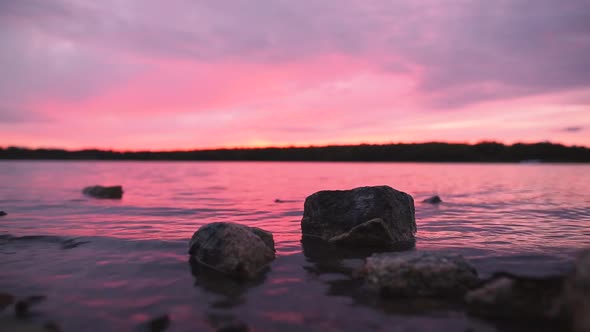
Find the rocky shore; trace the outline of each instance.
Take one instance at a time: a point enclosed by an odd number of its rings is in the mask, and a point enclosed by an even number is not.
[[[468,314],[486,319],[524,321],[528,320],[545,321],[562,326],[567,330],[578,332],[589,330],[590,299],[590,251],[583,251],[571,275],[542,278],[519,276],[500,272],[487,279],[480,279],[475,268],[460,255],[445,254],[412,250],[415,240],[416,227],[413,198],[407,194],[387,186],[364,187],[341,191],[321,191],[311,195],[305,200],[303,217],[301,223],[303,241],[311,237],[324,242],[326,246],[365,253],[363,268],[348,272],[352,277],[361,281],[361,290],[365,295],[397,300],[424,298],[432,298],[462,306]],[[189,252],[192,259],[223,273],[229,277],[253,278],[264,272],[274,258],[274,243],[271,232],[230,223],[215,223],[201,227],[191,239]],[[438,195],[422,201],[429,204],[438,204],[442,202]]]
[[[334,191],[321,191],[306,197],[301,224],[301,233],[304,255],[310,260],[330,264],[330,253],[363,260],[359,267],[337,269],[350,278],[349,291],[365,299],[387,303],[413,303],[417,300],[434,300],[440,306],[453,306],[474,317],[492,321],[532,321],[560,326],[564,331],[581,332],[590,331],[590,249],[582,250],[570,272],[563,275],[540,278],[500,272],[484,279],[468,260],[460,255],[415,250],[417,228],[414,201],[411,195],[387,186],[377,186]],[[263,283],[276,257],[275,240],[272,233],[263,229],[230,222],[214,222],[202,226],[195,231],[188,244],[188,252],[191,271],[200,286],[228,297],[243,293],[246,289]],[[34,307],[45,300],[44,296],[18,297],[0,292],[0,331],[61,331],[58,325],[50,320],[43,322],[29,320]],[[109,187],[94,186],[83,189],[84,194],[97,198],[120,199],[123,192],[121,186]],[[150,319],[142,328],[151,331],[165,331],[173,322],[167,314]],[[217,331],[248,331],[248,326],[238,320],[221,320],[215,323]],[[443,202],[438,195],[421,201],[427,204],[439,204]],[[71,242],[63,243],[63,249],[75,248],[81,243]]]

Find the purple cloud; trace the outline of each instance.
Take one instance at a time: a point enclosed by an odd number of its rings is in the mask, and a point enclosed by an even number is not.
[[[2,0],[0,4],[0,17],[12,30],[4,33],[3,40],[18,38],[22,47],[33,53],[35,38],[51,38],[55,43],[68,41],[81,54],[73,54],[72,77],[101,77],[112,66],[125,61],[127,54],[145,58],[183,59],[212,62],[237,61],[260,63],[303,61],[307,58],[323,54],[337,53],[369,58],[385,70],[414,68],[422,73],[419,90],[431,96],[431,106],[452,107],[487,100],[585,87],[590,86],[590,24],[586,14],[590,12],[590,2],[583,0],[573,0],[563,4],[552,0],[449,1],[443,4],[438,1],[377,1],[367,2],[358,0],[300,1],[287,2],[266,0],[248,1],[243,0],[189,1],[130,1],[122,2],[108,1],[94,2],[25,0],[19,1]],[[82,95],[95,88],[96,82],[94,78],[85,81],[77,79],[65,83]],[[33,57],[16,60],[13,67],[22,71],[38,69],[37,59]],[[40,49],[41,55],[47,55],[48,49]],[[48,74],[47,80],[53,80],[55,75]],[[106,77],[107,82],[119,77]]]

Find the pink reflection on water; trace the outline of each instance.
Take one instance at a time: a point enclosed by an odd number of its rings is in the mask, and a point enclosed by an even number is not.
[[[416,203],[418,231],[418,247],[432,249],[458,246],[504,250],[537,250],[549,247],[577,248],[588,243],[590,220],[589,201],[590,165],[517,165],[380,163],[268,163],[246,162],[230,163],[208,162],[19,162],[1,164],[0,181],[9,185],[0,189],[0,196],[13,199],[12,213],[2,221],[5,232],[16,235],[47,234],[71,237],[104,237],[135,240],[187,241],[200,226],[214,221],[229,221],[260,227],[274,233],[278,256],[301,253],[300,223],[305,197],[314,192],[326,189],[350,189],[358,186],[386,184],[413,195]],[[82,187],[94,184],[121,184],[125,192],[122,200],[98,200],[85,197],[81,194]],[[445,201],[437,207],[420,202],[436,192]],[[96,264],[110,264],[108,260]]]
[[[115,281],[111,281],[103,282],[100,284],[101,287],[106,288],[120,288],[129,285],[129,281],[123,280],[119,280]]]
[[[130,318],[133,322],[138,323],[142,323],[148,321],[150,318],[150,316],[146,314],[142,313],[136,313],[138,314],[133,314]]]
[[[284,277],[280,278],[276,278],[271,281],[271,284],[282,284],[297,283],[302,282],[302,280],[301,278],[291,277]]]

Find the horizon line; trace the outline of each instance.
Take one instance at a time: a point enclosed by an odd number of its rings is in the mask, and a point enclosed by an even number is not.
[[[237,145],[233,146],[206,147],[183,149],[163,149],[159,150],[141,149],[117,149],[106,147],[91,147],[73,148],[51,147],[32,147],[12,145],[4,146],[0,146],[0,148],[5,150],[11,148],[31,150],[57,150],[69,152],[92,151],[92,150],[99,151],[121,153],[135,153],[144,152],[157,153],[180,152],[210,151],[233,150],[253,150],[276,149],[304,149],[355,146],[376,146],[399,145],[416,145],[437,144],[460,145],[474,146],[481,144],[497,144],[508,147],[520,144],[524,145],[547,144],[563,146],[569,148],[581,148],[590,149],[590,146],[574,144],[570,145],[547,140],[543,141],[532,141],[528,142],[522,141],[516,141],[512,143],[507,143],[494,140],[481,140],[476,142],[440,141],[406,142],[368,143],[370,142],[348,143],[308,144],[281,144],[258,146],[247,145],[241,146]]]

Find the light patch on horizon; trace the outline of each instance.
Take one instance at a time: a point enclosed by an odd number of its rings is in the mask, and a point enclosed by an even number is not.
[[[493,140],[509,143],[550,140],[555,142],[590,146],[590,137],[584,128],[590,127],[590,31],[586,13],[590,13],[590,2],[575,0],[557,6],[554,0],[500,0],[492,3],[477,1],[384,1],[337,0],[285,2],[267,0],[178,1],[108,1],[94,3],[34,0],[12,1],[0,0],[0,36],[4,45],[0,58],[0,144],[37,147],[140,149],[183,149],[234,146],[307,145],[437,141],[470,142]]]

